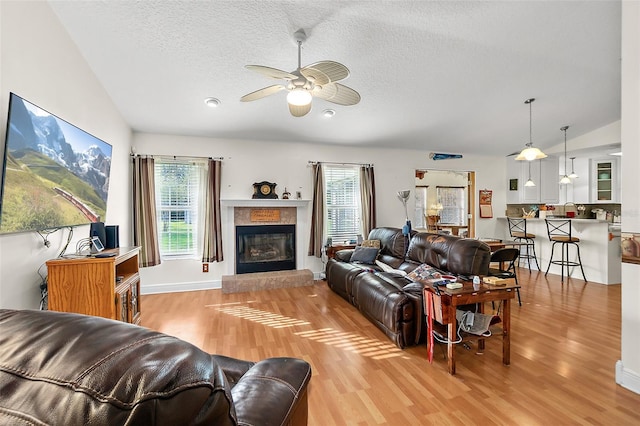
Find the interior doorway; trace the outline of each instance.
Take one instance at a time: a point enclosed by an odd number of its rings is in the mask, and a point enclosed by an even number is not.
[[[457,171],[418,169],[415,173],[415,197],[414,228],[420,230],[450,234],[465,237],[475,237],[475,217],[474,213],[475,197],[475,173],[467,171]]]

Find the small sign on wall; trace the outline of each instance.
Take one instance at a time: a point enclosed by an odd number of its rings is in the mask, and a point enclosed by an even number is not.
[[[484,189],[479,191],[479,210],[481,218],[493,218],[492,207],[492,191],[490,190]]]
[[[250,222],[280,222],[280,209],[251,209],[250,218]]]

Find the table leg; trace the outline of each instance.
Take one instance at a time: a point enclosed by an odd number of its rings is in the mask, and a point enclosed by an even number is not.
[[[511,299],[504,299],[503,304],[503,316],[502,320],[503,328],[503,364],[508,365],[510,364],[510,303]]]
[[[485,339],[481,337],[479,337],[478,342],[478,353],[483,353],[485,348]],[[484,303],[478,303],[478,312],[482,314],[484,314]]]
[[[447,346],[448,352],[448,368],[451,375],[455,375],[455,361],[454,357],[455,349],[455,344],[452,342],[456,339],[455,328],[456,330],[455,313],[453,315],[453,321],[448,324],[448,342]]]

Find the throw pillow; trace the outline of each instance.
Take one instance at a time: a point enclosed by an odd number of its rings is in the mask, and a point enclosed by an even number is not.
[[[351,262],[356,262],[368,264],[373,264],[378,254],[379,249],[372,247],[367,247],[357,246],[354,251],[351,257]]]
[[[425,284],[429,284],[429,280],[438,279],[442,276],[440,272],[436,269],[426,264],[421,264],[407,275],[407,278],[412,281],[421,283]]]
[[[379,249],[380,249],[381,243],[380,245],[380,240],[364,240],[361,245],[363,247],[373,247]]]

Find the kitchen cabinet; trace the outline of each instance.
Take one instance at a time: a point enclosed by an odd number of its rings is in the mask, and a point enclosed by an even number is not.
[[[620,171],[618,158],[609,156],[608,158],[597,158],[591,160],[590,181],[590,188],[591,196],[590,201],[593,203],[616,203],[620,201]]]
[[[508,181],[507,200],[507,204],[557,204],[559,200],[559,158],[554,156],[549,156],[543,159],[530,162],[526,161],[514,161],[515,156],[509,156],[507,159],[507,183]],[[536,185],[532,187],[526,187],[525,184],[529,177],[529,175]]]

